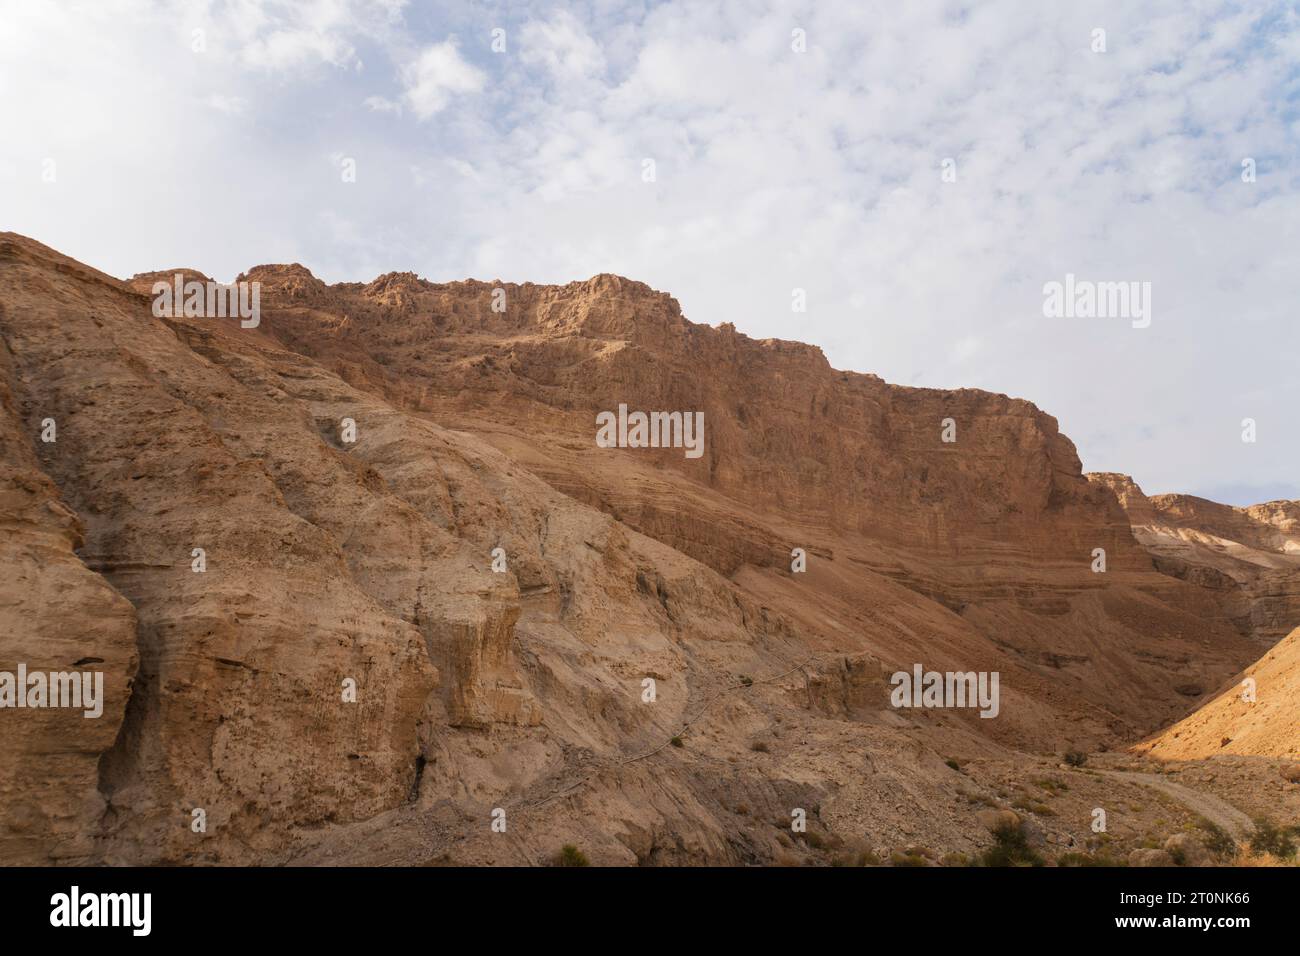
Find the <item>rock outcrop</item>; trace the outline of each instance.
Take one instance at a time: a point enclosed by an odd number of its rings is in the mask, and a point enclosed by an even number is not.
[[[100,763],[118,737],[138,665],[136,615],[131,603],[83,563],[76,552],[85,544],[85,527],[42,467],[40,434],[58,441],[44,410],[23,404],[14,394],[22,385],[20,344],[7,339],[0,349],[0,473],[0,629],[0,671],[16,678],[20,663],[28,673],[78,674],[98,671],[103,683],[98,716],[85,700],[80,707],[17,710],[12,695],[0,717],[0,860],[9,863],[59,862],[84,863],[94,857],[93,839],[106,806],[98,788]],[[10,690],[26,699],[29,688],[20,685]],[[0,321],[8,322],[6,307],[0,304]]]
[[[985,767],[1033,769],[1045,755],[1128,744],[1185,714],[1191,689],[1220,687],[1249,663],[1290,605],[1255,600],[1271,586],[1204,562],[1181,574],[1109,484],[1084,477],[1073,444],[1032,403],[982,392],[902,388],[832,368],[816,348],[689,323],[672,298],[613,275],[559,287],[472,282],[436,284],[396,272],[367,283],[323,284],[301,265],[258,266],[240,278],[261,283],[261,322],[153,315],[149,289],[173,269],[117,281],[15,234],[0,234],[0,521],[4,522],[1,668],[95,667],[107,677],[104,716],[91,720],[57,710],[0,710],[0,852],[6,862],[195,863],[541,863],[570,841],[599,863],[761,863],[819,849],[787,835],[793,807],[826,839],[971,852],[990,838],[975,816],[985,802],[954,798]],[[1000,674],[998,719],[967,709],[899,709],[890,703],[890,675],[919,663],[929,670]],[[703,449],[598,447],[595,416],[619,409],[704,413]],[[1248,515],[1235,540],[1272,560],[1277,588],[1290,588],[1292,513],[1281,505]],[[57,441],[40,441],[44,420],[57,424]],[[1228,519],[1199,513],[1183,526]]]

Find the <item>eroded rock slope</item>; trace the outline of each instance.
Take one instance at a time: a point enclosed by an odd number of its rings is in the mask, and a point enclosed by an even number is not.
[[[95,721],[55,710],[2,710],[0,858],[7,862],[542,862],[570,841],[602,863],[770,862],[787,851],[791,808],[808,810],[813,832],[887,848],[914,841],[965,852],[988,840],[958,763],[1030,766],[1040,755],[1123,744],[1162,727],[1251,662],[1282,611],[1195,575],[1169,573],[1108,486],[1088,480],[1056,421],[1026,402],[980,392],[906,389],[831,368],[815,348],[689,323],[671,298],[612,275],[560,287],[425,282],[407,274],[327,287],[300,266],[262,266],[241,278],[262,283],[261,324],[151,314],[152,273],[122,283],[13,233],[0,235],[0,500],[5,531],[0,669],[92,666],[106,673],[106,708]],[[1002,697],[996,720],[968,710],[903,711],[890,706],[888,675],[919,662],[929,669],[1000,672]],[[595,446],[595,415],[619,408],[704,412],[704,453]],[[1067,845],[1084,820],[1052,823],[1047,838]],[[792,572],[793,550],[806,553],[807,571]]]

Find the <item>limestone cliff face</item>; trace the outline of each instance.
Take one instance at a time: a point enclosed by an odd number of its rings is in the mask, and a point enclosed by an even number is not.
[[[1092,474],[1089,479],[1114,491],[1129,517],[1136,539],[1151,553],[1157,569],[1173,577],[1191,582],[1216,594],[1233,624],[1244,634],[1267,646],[1279,641],[1293,629],[1300,618],[1300,502],[1278,501],[1244,507],[1229,506],[1188,495],[1161,495],[1149,499],[1127,475]]]
[[[1059,690],[1062,682],[1106,710],[1097,726],[1117,728],[1179,713],[1205,651],[1189,655],[1183,643],[1193,628],[1208,637],[1211,656],[1244,654],[1213,593],[1158,574],[1112,493],[1083,477],[1076,450],[1051,417],[1027,402],[985,392],[900,388],[872,376],[834,370],[818,349],[795,342],[749,339],[727,324],[717,328],[690,323],[671,297],[613,275],[557,287],[475,282],[436,284],[392,274],[367,285],[305,286],[301,266],[254,268],[274,318],[266,333],[408,411],[478,434],[557,489],[694,558],[797,616],[821,642],[909,666],[921,651],[940,657],[893,615],[901,585],[947,615],[922,629],[928,637],[956,631],[956,646],[991,648],[987,662],[1004,654]],[[704,453],[692,460],[679,449],[601,449],[594,440],[596,415],[622,406],[643,411],[701,411],[705,419]],[[794,547],[813,555],[808,576],[792,579],[789,570]],[[883,606],[886,619],[863,628],[862,605]],[[1092,571],[1098,550],[1104,552],[1105,574]]]
[[[979,541],[1027,560],[1080,561],[1078,548],[1110,546],[1115,562],[1137,560],[1123,514],[1082,478],[1076,450],[1052,419],[1027,402],[971,390],[954,392],[889,386],[874,376],[834,371],[816,347],[776,340],[754,341],[726,325],[716,328],[686,322],[674,299],[634,282],[608,275],[558,288],[469,282],[436,285],[405,276],[385,276],[369,285],[301,288],[301,267],[262,267],[251,271],[278,314],[272,335],[410,406],[471,423],[543,432],[550,443],[594,453],[594,415],[618,408],[703,411],[707,433],[704,458],[690,461],[679,451],[646,451],[639,458],[754,509],[895,543],[949,553]],[[745,540],[728,555],[682,521],[676,543],[729,574],[743,561],[767,558],[762,540]],[[561,473],[557,462],[546,475],[592,503],[613,490],[593,482],[586,466]],[[505,312],[491,311],[495,289],[501,289]],[[941,440],[946,418],[953,420],[952,441]],[[1088,541],[1074,539],[1081,525],[1088,528]],[[647,520],[670,520],[656,511]]]
[[[26,436],[46,417],[57,423],[58,442],[40,445],[40,469],[85,526],[76,557],[64,546],[94,598],[53,599],[54,580],[41,583],[54,615],[30,604],[7,609],[6,659],[20,658],[43,629],[57,628],[84,651],[58,653],[57,658],[100,657],[108,668],[106,719],[81,721],[89,738],[76,749],[109,751],[88,765],[89,794],[107,804],[82,834],[100,837],[98,851],[107,862],[254,857],[285,838],[275,828],[366,818],[405,799],[416,779],[416,723],[436,677],[419,632],[384,588],[385,564],[418,561],[429,545],[415,510],[374,489],[365,472],[317,438],[303,407],[289,409],[269,385],[249,387],[204,354],[205,331],[192,338],[150,315],[147,301],[33,244],[6,237],[0,249],[9,380],[21,417],[11,431]],[[6,740],[36,748],[44,712],[8,712]],[[22,788],[46,776],[30,757],[4,785]],[[360,687],[357,705],[342,703],[343,681],[350,678]],[[202,810],[210,840],[191,829]],[[6,441],[6,456],[25,445]]]
[[[86,708],[0,710],[0,861],[15,864],[54,861],[83,864],[94,856],[93,838],[105,806],[98,788],[100,762],[118,736],[137,667],[136,613],[130,602],[84,564],[76,552],[84,543],[84,527],[43,469],[38,452],[45,414],[14,397],[20,383],[21,345],[7,341],[0,349],[0,520],[0,634],[0,671],[15,675],[21,663],[29,672],[62,673],[100,672],[104,682],[103,714],[87,719]],[[0,321],[8,320],[5,307],[0,304]],[[58,441],[57,427],[49,436]]]
[[[769,862],[785,851],[770,820],[810,806],[827,831],[969,849],[977,840],[953,798],[947,756],[1023,762],[1026,753],[1125,744],[1183,714],[1190,684],[1222,685],[1258,654],[1243,632],[1238,591],[1168,569],[1106,482],[1089,481],[1056,421],[1027,402],[981,392],[908,389],[831,368],[816,348],[688,323],[672,298],[613,275],[559,287],[473,282],[433,284],[406,273],[328,287],[300,265],[258,266],[241,278],[262,283],[261,322],[153,316],[148,291],[170,269],[119,282],[20,236],[0,234],[0,501],[5,528],[0,670],[90,661],[108,676],[105,715],[94,722],[60,712],[0,710],[0,853],[19,862],[541,862],[562,843],[580,841],[600,862]],[[998,719],[891,708],[888,675],[919,662],[930,669],[999,671],[1003,696]],[[705,413],[704,451],[596,447],[594,416],[618,408]],[[1250,517],[1282,561],[1295,515],[1280,505]],[[508,814],[510,839],[493,836],[493,811]],[[57,422],[58,442],[38,441],[44,419]]]

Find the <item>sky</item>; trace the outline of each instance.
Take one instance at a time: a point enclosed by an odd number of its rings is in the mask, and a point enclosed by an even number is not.
[[[20,232],[116,276],[184,265],[225,281],[261,262],[300,262],[325,281],[364,281],[389,271],[413,271],[435,282],[470,278],[562,283],[615,272],[674,295],[691,321],[820,345],[831,364],[912,386],[984,389],[1034,401],[1077,445],[1085,470],[1130,473],[1148,494],[1184,492],[1236,504],[1300,497],[1300,10],[1293,2],[989,0],[985,2],[500,3],[333,0],[194,2],[0,0],[0,228]],[[1076,281],[1150,283],[1149,325],[1124,316],[1045,315],[1045,285]]]

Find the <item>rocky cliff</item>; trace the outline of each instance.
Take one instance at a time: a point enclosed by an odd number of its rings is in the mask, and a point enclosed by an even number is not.
[[[1128,515],[1135,538],[1152,555],[1157,570],[1217,593],[1228,615],[1240,632],[1268,647],[1287,635],[1300,617],[1300,501],[1276,501],[1245,507],[1234,507],[1187,495],[1160,495],[1149,499],[1127,475],[1089,474],[1087,478],[1114,491]]]
[[[673,298],[612,275],[559,287],[473,282],[434,284],[405,273],[327,287],[301,265],[256,267],[240,278],[261,283],[261,322],[154,315],[149,289],[176,269],[118,281],[15,234],[0,234],[0,498],[5,534],[0,669],[94,667],[106,675],[106,709],[96,720],[55,710],[0,710],[0,858],[7,862],[542,862],[566,841],[584,846],[598,862],[770,862],[788,852],[791,808],[804,808],[826,840],[890,847],[916,841],[967,852],[988,839],[973,814],[1003,788],[991,767],[1030,769],[1057,752],[1124,745],[1167,724],[1251,662],[1287,613],[1295,516],[1283,504],[1248,513],[1234,540],[1276,562],[1247,589],[1174,562],[1105,481],[1089,480],[1056,421],[1027,402],[982,392],[909,389],[831,368],[817,348],[687,322]],[[996,720],[968,710],[901,710],[891,705],[889,675],[919,663],[928,669],[999,672],[1003,697]],[[598,446],[597,414],[629,410],[704,413],[703,450]],[[1070,846],[1089,820],[1050,823],[1045,839]],[[1226,516],[1204,513],[1179,525],[1208,537]]]

